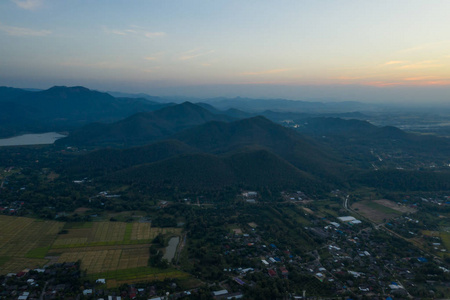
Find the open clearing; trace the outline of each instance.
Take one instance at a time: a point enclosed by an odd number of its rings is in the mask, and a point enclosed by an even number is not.
[[[379,204],[392,209],[398,211],[402,213],[415,213],[417,210],[411,207],[400,205],[392,201],[384,199],[379,199],[381,200],[375,200],[373,201]]]
[[[366,217],[372,221],[376,223],[382,223],[386,220],[388,220],[401,214],[401,212],[393,209],[389,207],[374,201],[363,201],[352,204],[351,208]]]
[[[447,251],[448,252],[450,252],[450,234],[445,232],[440,232],[440,236],[441,240]]]

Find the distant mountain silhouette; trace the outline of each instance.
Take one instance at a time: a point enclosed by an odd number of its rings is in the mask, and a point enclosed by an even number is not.
[[[65,130],[87,124],[95,121],[110,122],[118,120],[138,112],[151,111],[168,105],[166,104],[161,104],[143,99],[115,98],[108,94],[95,91],[82,87],[71,87],[57,86],[43,91],[31,92],[14,89],[11,90],[6,88],[0,89],[0,110],[0,128],[5,128],[11,131],[16,131],[20,130],[36,132],[36,127],[40,130]]]
[[[20,96],[30,93],[32,93],[28,91],[23,89],[14,88],[10,87],[1,86],[0,89],[0,103],[10,101]]]
[[[149,143],[155,140],[167,138],[178,131],[214,120],[229,121],[233,119],[227,116],[214,114],[203,108],[189,102],[186,102],[181,104],[170,106],[153,112],[139,113],[117,122],[110,124],[91,124],[73,132],[67,138],[57,141],[62,144],[85,145],[105,144],[120,145],[136,145]]]
[[[282,99],[257,99],[237,97],[238,98],[223,98],[203,99],[202,102],[209,104],[218,109],[227,110],[225,109],[233,108],[249,112],[255,112],[259,113],[268,110],[280,112],[290,112],[313,113],[346,113],[350,111],[364,111],[376,109],[380,109],[373,105],[352,101],[330,102],[326,99],[323,103],[321,99],[311,99],[311,101],[290,100]]]
[[[305,119],[296,130],[301,133],[313,137],[320,143],[333,148],[336,154],[347,157],[348,160],[363,168],[371,167],[371,161],[380,159],[372,154],[373,151],[390,155],[396,153],[397,156],[404,157],[410,156],[420,160],[421,158],[432,157],[436,159],[446,160],[446,157],[450,156],[450,139],[430,135],[423,135],[406,132],[398,128],[391,126],[379,127],[365,121],[357,120],[346,120],[338,118],[319,118]]]

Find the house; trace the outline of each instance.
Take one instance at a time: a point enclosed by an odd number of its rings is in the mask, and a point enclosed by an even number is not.
[[[283,276],[287,277],[289,273],[288,270],[284,267],[280,267],[280,270]]]
[[[228,294],[228,291],[224,289],[225,290],[221,290],[212,292],[212,293],[214,297],[218,296],[222,296]]]
[[[352,216],[341,216],[343,217],[338,217],[339,220],[343,222],[350,222],[355,220],[357,219]]]
[[[228,297],[225,299],[238,299],[243,298],[243,294],[239,292],[235,293],[232,293],[226,296]]]

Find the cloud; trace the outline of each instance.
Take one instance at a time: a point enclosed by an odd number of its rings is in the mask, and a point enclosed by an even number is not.
[[[431,60],[429,61],[423,61],[406,65],[400,66],[399,65],[398,69],[419,69],[436,68],[441,67],[444,65],[442,64],[436,63],[439,61]]]
[[[109,30],[109,34],[110,33],[118,35],[125,35],[138,33],[134,30],[128,29],[126,30]]]
[[[153,32],[142,29],[140,27],[134,26],[130,26],[133,28],[121,29],[109,29],[105,27],[104,26],[104,31],[110,34],[120,35],[125,36],[140,36],[148,38],[153,38],[162,37],[166,35],[166,33],[164,32]]]
[[[446,40],[447,41],[441,41],[432,43],[428,43],[419,45],[409,48],[398,51],[399,52],[401,53],[412,52],[427,50],[428,51],[432,49],[437,49],[435,48],[441,49],[445,46],[450,45],[450,41]]]
[[[39,7],[43,4],[43,0],[12,0],[17,6],[23,9],[32,10],[33,10]]]
[[[378,87],[382,87],[393,86],[401,85],[404,83],[397,82],[393,82],[375,81],[370,81],[372,82],[366,82],[361,84],[366,85]]]
[[[256,72],[246,72],[240,74],[242,75],[249,76],[258,75],[275,74],[290,71],[288,70],[292,70],[288,68],[284,68],[286,69],[277,69],[267,70]]]
[[[439,77],[433,76],[423,76],[419,77],[415,77],[405,78],[402,80],[407,81],[421,81],[433,79],[437,79]]]
[[[384,65],[390,65],[403,64],[408,63],[408,61],[390,61],[383,64]]]
[[[47,36],[51,34],[52,32],[48,30],[37,30],[29,28],[10,26],[8,26],[0,24],[0,30],[6,33],[11,36],[31,36],[38,37]]]
[[[157,57],[151,56],[147,56],[149,57],[144,57],[145,60],[153,61],[159,59]]]
[[[352,80],[365,79],[368,77],[366,76],[340,76],[336,77],[336,79],[343,80]]]
[[[193,49],[182,54],[179,58],[179,60],[185,61],[186,60],[190,60],[198,57],[207,55],[215,52],[215,50],[201,51],[200,50],[202,49]]]

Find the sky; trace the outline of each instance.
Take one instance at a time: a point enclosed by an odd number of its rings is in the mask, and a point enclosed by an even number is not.
[[[344,100],[381,101],[450,102],[450,1],[444,0],[280,0],[276,1],[256,0],[237,1],[231,0],[198,1],[194,0],[114,0],[0,0],[0,85],[24,88],[48,88],[55,85],[82,85],[92,89],[161,95],[180,95],[200,97],[275,97],[292,99],[325,98]]]

